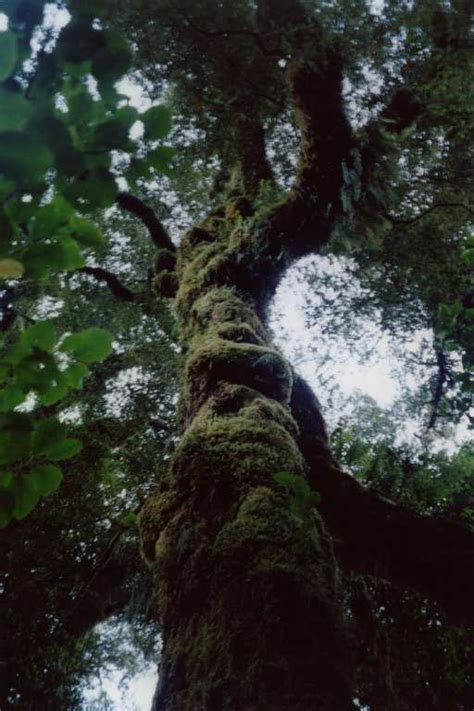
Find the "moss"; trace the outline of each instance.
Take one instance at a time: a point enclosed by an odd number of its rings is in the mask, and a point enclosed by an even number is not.
[[[265,341],[246,323],[232,323],[230,322],[217,326],[216,331],[217,336],[223,339],[240,343],[247,343],[257,345],[265,345]]]
[[[248,217],[253,214],[253,209],[252,204],[250,200],[244,196],[240,196],[230,201],[226,204],[225,211],[225,216],[227,220],[234,220],[240,217]]]
[[[216,235],[211,231],[202,227],[194,227],[185,233],[180,243],[179,252],[180,258],[186,260],[195,256],[195,249],[203,244],[212,243],[216,240]]]
[[[189,321],[189,326],[199,333],[203,333],[212,326],[228,324],[239,325],[244,324],[255,332],[262,341],[268,341],[268,335],[251,305],[242,299],[234,288],[225,286],[212,288],[197,299],[192,308]]]
[[[229,279],[229,265],[225,254],[222,254],[222,248],[218,243],[203,244],[197,256],[187,264],[178,263],[180,283],[176,304],[178,314],[183,322],[187,318],[195,300],[209,287],[226,284]]]
[[[177,488],[184,498],[188,497],[201,508],[214,507],[219,516],[226,515],[227,508],[237,501],[243,493],[255,486],[263,484],[276,488],[274,473],[282,470],[302,474],[303,466],[301,455],[289,430],[282,424],[275,422],[271,417],[255,419],[258,404],[251,400],[235,414],[217,415],[215,409],[215,400],[211,399],[198,413],[183,438],[173,458],[172,470]]]
[[[159,295],[166,298],[174,298],[178,290],[178,279],[176,273],[164,270],[160,272],[154,277],[152,285],[155,292]]]
[[[191,398],[199,405],[211,394],[214,387],[221,381],[246,385],[277,401],[288,402],[291,394],[292,380],[291,370],[282,355],[275,350],[268,347],[246,343],[238,343],[213,336],[202,341],[200,348],[195,348],[186,365],[186,377]]]
[[[175,505],[175,499],[174,494],[169,491],[155,491],[146,501],[140,512],[138,519],[141,543],[141,554],[148,563],[154,562],[156,557],[156,546],[161,534],[170,518]]]

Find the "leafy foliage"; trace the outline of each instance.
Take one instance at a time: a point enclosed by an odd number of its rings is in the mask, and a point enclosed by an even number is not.
[[[0,278],[8,284],[21,278],[20,284],[46,285],[51,279],[85,267],[88,256],[103,245],[104,235],[85,214],[113,205],[117,192],[117,172],[112,166],[112,151],[149,154],[149,166],[166,171],[171,154],[165,147],[157,147],[153,140],[164,138],[170,130],[170,113],[164,105],[147,110],[143,117],[149,141],[143,146],[130,139],[130,130],[141,114],[124,102],[114,85],[131,66],[132,52],[121,34],[96,28],[94,22],[100,12],[99,4],[70,3],[71,18],[52,47],[33,55],[31,40],[36,25],[42,22],[44,2],[26,4],[14,2],[8,5],[9,30],[0,33],[0,105],[2,117],[0,121]],[[13,518],[22,518],[32,510],[41,496],[50,494],[61,483],[61,470],[41,461],[66,459],[75,455],[81,446],[78,440],[66,436],[66,426],[56,418],[45,418],[41,410],[59,404],[72,389],[81,389],[90,364],[104,360],[112,351],[112,337],[103,329],[91,327],[61,339],[50,321],[39,321],[16,335],[8,334],[5,350],[0,356],[1,467],[10,467],[1,478],[1,526],[5,526]],[[149,171],[146,159],[134,163],[134,171],[141,164]],[[94,97],[89,85],[94,79],[98,95]],[[24,403],[29,411],[16,412]]]

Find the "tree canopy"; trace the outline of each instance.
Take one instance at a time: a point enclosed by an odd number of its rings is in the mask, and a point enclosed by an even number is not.
[[[82,709],[84,689],[107,665],[135,671],[138,657],[158,661],[161,633],[164,644],[154,710],[298,708],[443,709],[472,708],[473,477],[474,452],[466,434],[460,446],[449,445],[449,436],[472,427],[474,204],[474,11],[469,0],[398,2],[287,0],[192,1],[6,0],[0,39],[0,425],[1,625],[6,641],[2,662],[1,708]],[[340,347],[367,358],[370,323],[397,342],[407,387],[390,411],[359,394],[342,413],[336,383],[316,382],[323,409],[297,369],[298,343],[273,345],[269,323],[278,337],[278,319],[269,320],[276,291],[287,272],[304,288],[306,325],[315,333],[308,357],[322,373],[327,343],[329,358],[338,360]],[[104,620],[130,632],[124,643],[95,629]]]

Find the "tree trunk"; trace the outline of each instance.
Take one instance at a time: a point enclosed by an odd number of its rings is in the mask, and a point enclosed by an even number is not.
[[[261,310],[258,284],[244,276],[237,256],[252,253],[252,234],[234,227],[237,205],[227,207],[227,219],[213,217],[185,235],[178,251],[177,273],[180,285],[176,300],[183,344],[187,350],[181,401],[183,434],[167,475],[140,515],[143,552],[156,570],[156,597],[164,642],[159,683],[152,708],[156,711],[247,710],[352,710],[347,640],[340,605],[337,567],[330,538],[316,510],[303,520],[291,504],[291,493],[274,478],[281,471],[298,478],[304,476],[304,462],[296,441],[298,430],[289,408],[292,386],[291,368],[272,343],[257,313]]]

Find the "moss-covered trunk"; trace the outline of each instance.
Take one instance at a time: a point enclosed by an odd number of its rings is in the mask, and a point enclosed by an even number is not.
[[[280,472],[304,477],[304,464],[296,442],[297,428],[288,408],[293,385],[290,367],[272,343],[259,317],[258,277],[242,270],[242,260],[252,252],[252,233],[231,229],[232,209],[226,218],[218,216],[186,234],[178,251],[176,306],[186,355],[181,406],[183,433],[168,474],[155,496],[148,501],[141,516],[143,552],[156,569],[156,598],[165,642],[154,706],[155,711],[246,710],[342,710],[352,708],[343,626],[339,608],[337,568],[330,539],[317,512],[302,520],[291,506],[291,495],[274,477]]]

